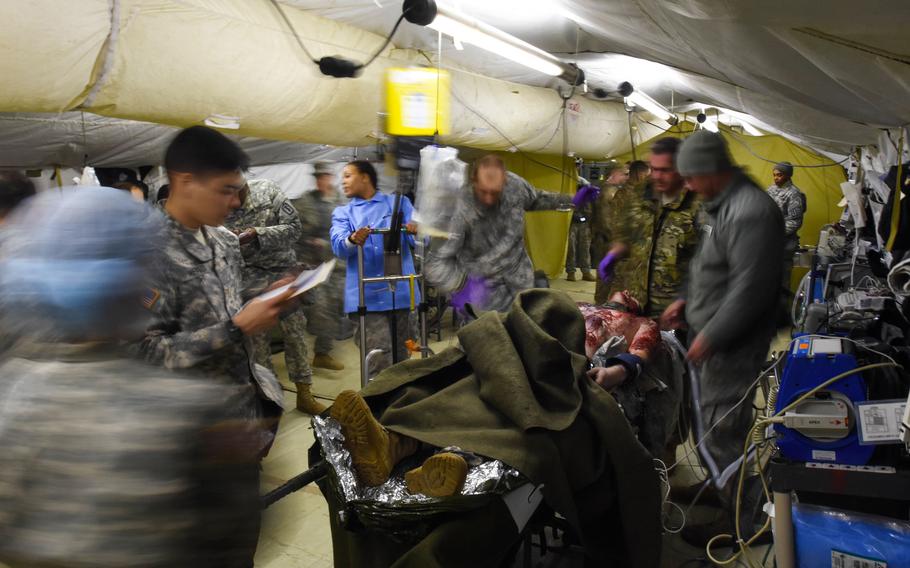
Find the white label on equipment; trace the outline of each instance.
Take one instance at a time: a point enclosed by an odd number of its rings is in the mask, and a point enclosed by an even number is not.
[[[856,556],[835,550],[831,551],[831,568],[887,568],[887,563],[884,561]]]
[[[856,409],[858,414],[859,434],[860,444],[868,445],[872,444],[895,443],[901,443],[900,426],[907,402],[906,400],[880,401],[857,402]]]
[[[812,450],[812,460],[831,461],[836,461],[836,452],[832,451],[816,450]]]

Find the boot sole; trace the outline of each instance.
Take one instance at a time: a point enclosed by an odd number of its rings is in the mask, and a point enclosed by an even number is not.
[[[413,494],[421,494],[432,497],[448,497],[460,492],[464,485],[468,467],[464,459],[459,455],[448,453],[441,453],[428,458],[422,466],[406,473],[405,480],[409,491]]]
[[[344,445],[350,453],[360,481],[368,486],[378,486],[388,480],[392,468],[389,453],[389,436],[372,414],[364,399],[355,391],[344,391],[339,394],[331,408],[331,416],[340,423],[345,440]]]

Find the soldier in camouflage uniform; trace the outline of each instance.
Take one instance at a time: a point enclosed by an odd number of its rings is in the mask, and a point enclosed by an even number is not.
[[[258,537],[258,426],[236,418],[230,402],[245,399],[244,389],[203,378],[182,375],[134,361],[119,348],[119,342],[142,332],[144,313],[140,300],[146,288],[146,271],[157,246],[162,217],[123,193],[109,188],[81,188],[76,192],[41,196],[22,209],[21,230],[0,255],[0,295],[11,301],[0,327],[14,327],[22,339],[0,367],[0,519],[0,564],[14,566],[168,567],[173,566],[250,566]]]
[[[313,166],[318,189],[306,193],[292,202],[298,213],[302,227],[302,234],[295,247],[298,261],[309,266],[314,266],[331,260],[334,256],[329,239],[331,227],[332,213],[337,206],[342,204],[342,199],[332,183],[335,176],[331,163],[318,163]],[[334,370],[344,370],[344,365],[330,355],[335,337],[340,334],[343,309],[345,278],[345,266],[338,262],[328,282],[316,289],[314,303],[306,308],[309,332],[316,337],[314,352],[313,367]]]
[[[161,242],[162,256],[155,270],[145,304],[150,313],[149,323],[137,348],[147,361],[174,370],[193,370],[213,381],[234,386],[239,395],[223,401],[226,413],[246,423],[260,424],[254,449],[258,455],[265,455],[271,445],[282,409],[283,391],[275,375],[253,361],[252,337],[273,327],[290,302],[290,293],[244,304],[241,295],[243,284],[241,273],[243,261],[237,236],[221,226],[232,210],[241,207],[239,195],[246,183],[242,172],[248,165],[248,158],[236,144],[218,132],[196,125],[180,132],[167,148],[164,165],[168,172],[170,193],[163,207],[169,221]],[[253,543],[247,565],[252,565]]]
[[[243,298],[246,302],[258,295],[292,271],[297,263],[294,247],[301,235],[301,225],[297,212],[277,183],[269,180],[249,180],[241,195],[241,206],[226,219],[225,226],[239,237],[244,262],[243,275]],[[282,315],[280,325],[284,339],[286,363],[289,377],[297,389],[297,409],[309,414],[319,414],[326,408],[316,401],[311,391],[312,379],[312,370],[309,363],[305,338],[306,318],[300,309]],[[260,334],[253,337],[256,362],[274,372],[271,354],[269,334]]]
[[[591,242],[591,225],[593,210],[593,203],[585,203],[573,211],[568,240],[566,259],[567,281],[577,281],[575,273],[576,268],[581,268],[582,280],[587,281],[597,281],[591,269],[592,267],[590,254]],[[591,184],[586,179],[579,177],[578,188]]]
[[[698,240],[698,218],[699,204],[696,195],[683,187],[683,180],[675,169],[674,159],[681,140],[674,138],[665,138],[656,142],[651,148],[651,180],[630,190],[623,200],[621,219],[616,231],[617,239],[612,250],[624,257],[616,267],[618,278],[610,283],[613,290],[627,290],[641,303],[644,316],[658,318],[667,306],[679,298]]]
[[[615,241],[615,232],[621,221],[623,210],[623,199],[628,190],[628,180],[629,174],[627,168],[615,162],[611,162],[607,167],[606,176],[601,193],[593,204],[591,225],[592,233],[592,241],[591,252],[593,265],[597,265],[609,250],[611,242]],[[624,281],[621,268],[616,268],[611,283],[607,283],[597,279],[595,287],[595,303],[600,304],[606,303],[615,291],[621,291],[620,282]]]
[[[472,282],[478,282],[486,288],[486,301],[474,306],[478,309],[505,312],[510,308],[517,293],[534,287],[533,267],[524,243],[524,212],[535,210],[552,210],[572,207],[572,196],[539,191],[522,178],[506,170],[502,160],[492,155],[479,159],[474,165],[470,183],[463,190],[452,221],[450,238],[429,252],[426,265],[427,280],[444,292],[459,292]]]
[[[784,266],[782,280],[782,293],[783,313],[789,313],[791,277],[793,262],[793,257],[799,246],[799,238],[798,231],[802,226],[806,208],[806,197],[800,189],[792,183],[793,165],[788,162],[780,162],[774,166],[772,173],[774,184],[766,190],[769,195],[779,207],[784,217],[785,229]]]

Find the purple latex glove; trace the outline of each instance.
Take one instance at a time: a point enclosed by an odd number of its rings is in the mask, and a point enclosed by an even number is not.
[[[607,282],[611,281],[615,268],[615,266],[619,259],[619,256],[611,252],[602,259],[598,267],[598,275],[602,281]]]
[[[453,308],[459,311],[463,311],[466,304],[470,304],[481,309],[485,306],[489,296],[489,289],[484,278],[479,276],[468,276],[462,288],[451,295],[451,304]]]
[[[576,208],[579,208],[590,202],[596,200],[601,190],[596,186],[589,184],[580,188],[572,199],[572,202]]]

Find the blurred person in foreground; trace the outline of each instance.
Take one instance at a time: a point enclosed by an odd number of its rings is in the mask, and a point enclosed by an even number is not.
[[[0,295],[9,302],[0,324],[14,328],[19,339],[0,369],[0,547],[0,564],[49,567],[250,566],[258,534],[258,486],[255,428],[225,416],[224,401],[237,397],[236,388],[138,363],[121,349],[123,342],[141,337],[147,316],[142,304],[162,219],[159,214],[112,188],[83,188],[37,197],[11,217],[14,230],[0,251]]]
[[[10,228],[6,220],[16,208],[29,198],[36,194],[36,188],[30,179],[20,171],[0,169],[0,248],[2,248],[3,241]],[[13,339],[13,336],[10,329],[0,326],[0,361]],[[4,300],[0,296],[0,315],[2,315]]]

